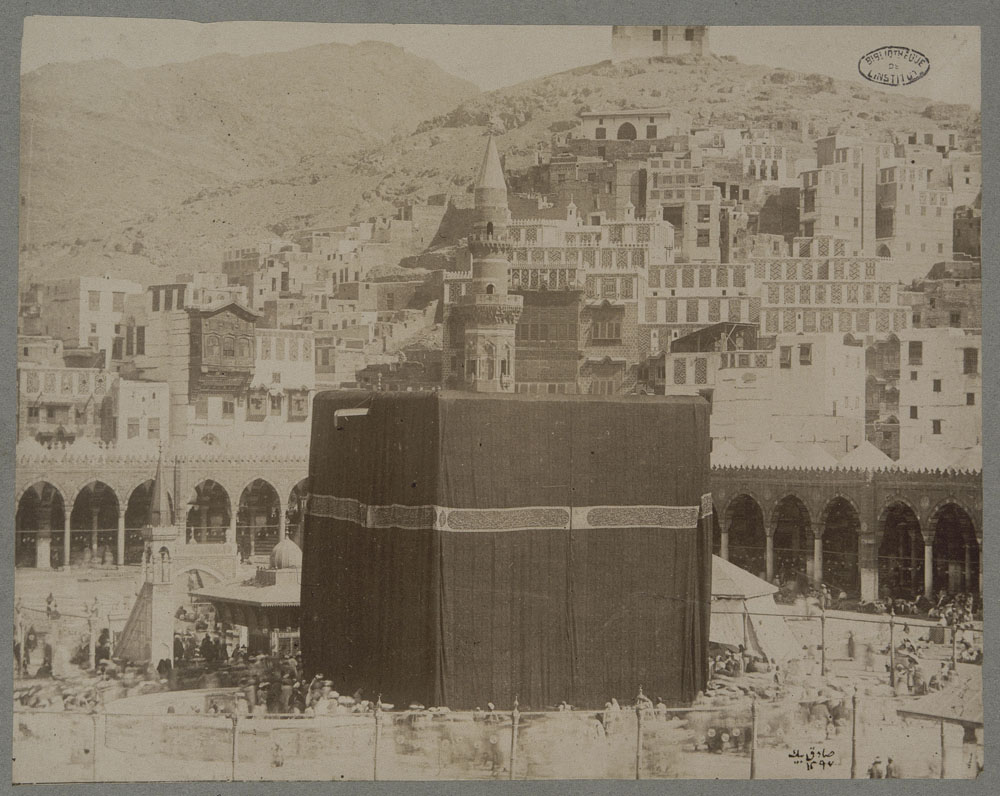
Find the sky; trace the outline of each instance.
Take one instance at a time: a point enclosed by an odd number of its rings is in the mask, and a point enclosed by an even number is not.
[[[49,63],[111,58],[133,68],[188,61],[219,53],[242,55],[291,50],[328,42],[352,44],[369,39],[393,43],[489,90],[608,59],[611,55],[610,26],[493,26],[353,24],[286,22],[237,22],[199,23],[176,20],[85,17],[30,17],[25,20],[21,68],[22,74]],[[907,46],[926,54],[932,64],[928,75],[913,85],[890,90],[944,102],[960,102],[980,107],[980,29],[973,27],[764,27],[711,27],[711,49],[718,55],[732,55],[747,64],[760,64],[863,82],[856,67],[861,56],[882,45]]]

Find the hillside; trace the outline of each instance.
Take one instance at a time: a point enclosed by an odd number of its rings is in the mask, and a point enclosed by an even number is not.
[[[217,262],[220,249],[296,226],[340,224],[392,209],[394,202],[449,191],[462,197],[470,187],[481,153],[486,125],[492,119],[506,129],[498,143],[509,170],[527,166],[537,145],[548,142],[554,132],[572,128],[581,109],[670,106],[691,112],[696,124],[738,125],[769,114],[809,116],[820,133],[835,128],[882,137],[889,131],[946,122],[958,128],[969,146],[978,146],[980,114],[967,106],[935,105],[926,100],[902,98],[854,83],[714,58],[700,59],[660,59],[614,65],[604,62],[488,93],[464,95],[448,105],[444,96],[409,104],[411,120],[424,111],[424,121],[410,124],[411,134],[371,136],[366,147],[358,146],[360,121],[342,136],[298,133],[293,141],[285,141],[272,124],[251,130],[256,146],[253,168],[237,164],[213,179],[215,187],[181,195],[158,189],[174,169],[164,170],[156,157],[136,158],[136,164],[149,163],[144,190],[157,190],[146,205],[159,204],[144,217],[112,213],[93,225],[77,253],[89,262],[116,260],[115,247],[125,247],[136,235],[143,242],[143,254],[153,262],[184,269]],[[214,155],[226,146],[218,133],[208,136],[203,149],[188,156],[222,167],[230,162]],[[793,145],[804,156],[812,150],[809,143]],[[99,129],[115,134],[116,121]],[[65,235],[52,234],[51,241],[65,240]],[[295,53],[284,54],[293,65]],[[356,112],[371,111],[357,104]]]
[[[50,65],[23,76],[21,91],[21,160],[22,250],[56,258],[72,247],[91,256],[107,247],[112,254],[144,252],[143,232],[152,219],[166,211],[178,212],[222,186],[246,183],[297,165],[307,156],[326,151],[336,161],[361,148],[383,143],[412,131],[422,119],[446,111],[479,90],[472,84],[447,74],[433,63],[388,44],[368,42],[352,46],[327,44],[290,52],[243,57],[224,55],[145,69],[131,69],[113,61]]]

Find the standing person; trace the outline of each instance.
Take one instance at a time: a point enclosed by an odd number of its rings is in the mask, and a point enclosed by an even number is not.
[[[873,644],[870,642],[866,644],[865,651],[865,671],[875,671],[875,653]]]
[[[216,641],[216,657],[221,663],[225,663],[228,660],[229,656],[224,634],[220,634]]]
[[[855,660],[856,652],[856,646],[853,631],[849,631],[847,638],[847,648],[848,656],[851,661]]]
[[[877,756],[868,770],[868,777],[871,779],[881,779],[885,778],[880,758]]]
[[[887,760],[886,772],[885,773],[885,778],[902,778],[901,770],[898,763],[897,764],[890,756]]]
[[[207,632],[200,646],[200,653],[202,658],[207,662],[214,662],[216,655],[216,646]]]

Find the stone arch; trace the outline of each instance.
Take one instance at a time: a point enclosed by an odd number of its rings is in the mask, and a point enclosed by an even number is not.
[[[952,593],[962,591],[978,591],[980,578],[981,550],[972,513],[957,500],[948,499],[939,503],[930,516],[930,526],[933,530],[932,537],[933,570],[932,585],[935,592],[945,590]]]
[[[186,538],[188,543],[213,543],[220,544],[225,542],[232,515],[232,503],[228,492],[222,484],[212,479],[203,479],[194,488],[194,493],[187,506],[186,525]]]
[[[891,251],[889,247],[885,244],[881,244],[877,247],[876,256],[881,257],[891,257]]]
[[[62,540],[65,532],[66,506],[62,491],[49,480],[39,480],[22,489],[16,502],[15,527],[15,566],[42,567],[62,566],[63,554]]]
[[[94,479],[82,486],[75,494],[70,512],[70,563],[114,563],[117,546],[117,534],[121,502],[115,489],[104,481]]]
[[[129,564],[141,563],[144,545],[144,536],[143,531],[149,520],[150,503],[155,479],[147,478],[134,486],[127,494],[125,514],[125,540],[124,563]]]
[[[624,122],[619,127],[617,131],[616,138],[619,140],[637,140],[637,132],[635,126],[629,122]]]
[[[804,500],[790,491],[776,500],[770,513],[770,522],[773,539],[774,557],[774,569],[783,583],[799,573],[805,572],[812,552],[813,529],[812,516]]]
[[[878,581],[881,591],[892,597],[912,598],[922,587],[923,576],[924,539],[917,509],[906,498],[894,497],[880,512],[877,529],[878,549]]]
[[[237,513],[236,543],[241,556],[244,560],[256,555],[267,555],[279,540],[281,521],[282,501],[279,493],[270,481],[257,477],[249,481],[240,492]]]
[[[848,496],[842,493],[837,493],[828,500],[822,512],[820,528],[822,533],[823,581],[851,595],[860,591],[859,544],[861,532],[861,514],[855,502]]]
[[[729,561],[755,574],[764,573],[766,568],[766,534],[763,509],[763,505],[756,496],[747,491],[743,491],[733,496],[728,502],[723,519],[723,529],[728,533]]]

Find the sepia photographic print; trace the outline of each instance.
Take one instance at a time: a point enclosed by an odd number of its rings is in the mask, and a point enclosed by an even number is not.
[[[980,28],[970,27],[491,26],[228,22],[82,17],[26,17],[21,56],[18,274],[14,499],[13,779],[15,783],[493,780],[976,779],[983,770],[983,538]]]

